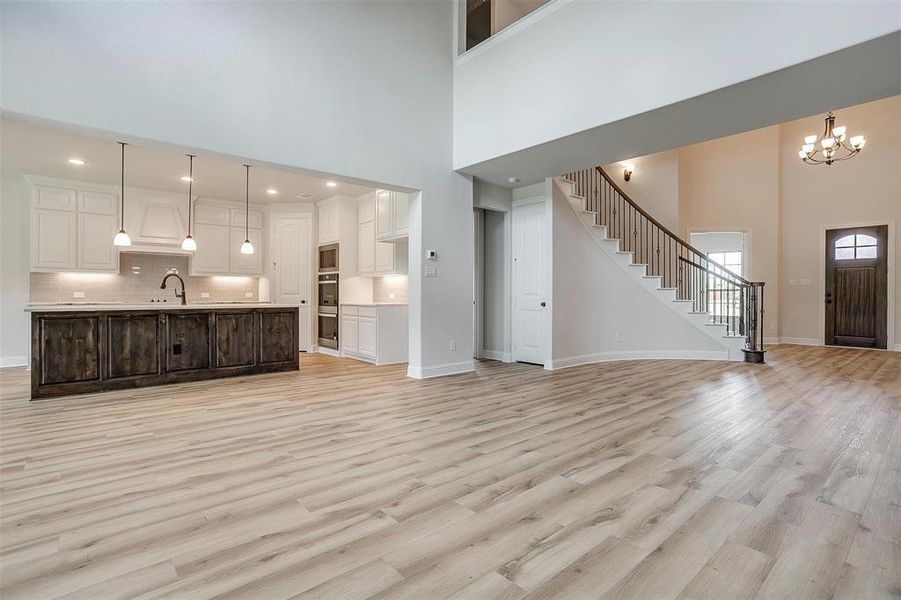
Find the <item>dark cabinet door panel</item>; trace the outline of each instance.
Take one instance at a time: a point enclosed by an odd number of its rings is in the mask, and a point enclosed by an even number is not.
[[[260,328],[262,340],[260,362],[264,364],[268,363],[283,362],[297,359],[298,347],[297,333],[298,335],[297,311],[291,312],[260,312],[261,321]]]
[[[90,381],[100,379],[100,319],[96,316],[74,316],[62,318],[52,317],[39,318],[40,370],[40,383],[45,384]]]
[[[109,378],[131,377],[135,376],[156,374],[160,373],[160,338],[159,315],[136,316],[132,315],[107,316],[107,324],[109,356]]]
[[[167,368],[169,372],[210,368],[210,314],[173,314],[168,316],[168,342],[166,352]]]
[[[255,361],[255,329],[254,324],[255,314],[249,313],[225,313],[216,314],[215,321],[216,325],[215,338],[215,368],[253,365]]]

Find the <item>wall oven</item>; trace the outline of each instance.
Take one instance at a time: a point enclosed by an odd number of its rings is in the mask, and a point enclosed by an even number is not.
[[[338,271],[339,265],[339,244],[331,244],[329,245],[324,245],[319,247],[319,252],[318,269],[320,273],[325,272],[334,272]]]
[[[319,296],[318,317],[319,345],[327,348],[338,349],[339,332],[338,327],[338,273],[320,273],[319,277],[318,298]]]

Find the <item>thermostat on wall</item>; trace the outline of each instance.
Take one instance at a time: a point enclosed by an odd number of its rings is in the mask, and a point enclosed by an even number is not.
[[[428,250],[426,254],[426,258],[429,260],[437,260],[437,251],[433,250]]]

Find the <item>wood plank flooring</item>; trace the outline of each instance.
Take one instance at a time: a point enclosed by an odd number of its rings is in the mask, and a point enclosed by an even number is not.
[[[765,365],[713,362],[647,361],[599,364],[549,373],[537,367],[483,362],[476,373],[426,381],[405,380],[403,367],[380,367],[318,355],[302,355],[302,371],[29,402],[27,373],[22,369],[0,370],[0,593],[3,598],[409,598],[413,599],[628,598],[640,599],[735,598],[897,598],[901,593],[901,353],[792,346],[771,347]]]

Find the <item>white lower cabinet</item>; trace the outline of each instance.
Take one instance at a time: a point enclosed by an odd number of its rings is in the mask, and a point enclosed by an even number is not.
[[[339,336],[341,355],[381,365],[407,362],[408,358],[408,314],[406,305],[342,304]]]

